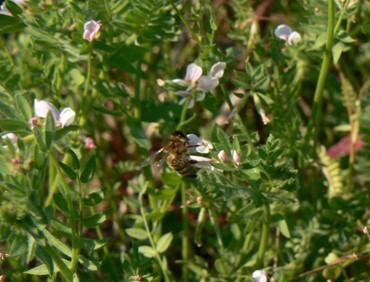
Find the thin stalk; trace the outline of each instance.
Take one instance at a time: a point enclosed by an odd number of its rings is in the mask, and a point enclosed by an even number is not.
[[[322,97],[331,61],[332,55],[332,51],[334,36],[334,21],[335,17],[334,0],[328,0],[328,14],[327,33],[326,46],[324,54],[320,72],[314,96],[314,103],[311,118],[309,122],[308,127],[305,138],[305,143],[307,146],[308,139],[312,131],[314,131],[313,141],[315,146],[316,145],[318,133],[318,129],[320,122],[321,111]]]
[[[88,56],[87,67],[87,76],[85,82],[84,90],[83,94],[83,98],[85,98],[87,97],[91,82],[92,66],[92,47],[90,44],[89,48],[90,48]]]
[[[269,236],[270,224],[270,208],[268,204],[265,204],[263,208],[264,214],[264,215],[261,238],[257,256],[258,261],[257,262],[258,267],[263,267],[263,261],[265,253],[267,248]]]
[[[180,130],[183,126],[184,122],[185,122],[188,108],[189,102],[189,100],[185,100],[185,102],[184,102],[180,118],[180,120],[176,129],[176,130]]]
[[[82,190],[81,183],[78,179],[77,181],[79,198],[78,208],[78,212],[80,217],[79,220],[79,225],[76,220],[72,219],[71,219],[73,223],[72,234],[72,256],[71,260],[70,269],[72,273],[77,273],[79,255],[80,253],[80,239],[82,235],[82,224],[83,216],[82,211],[83,207],[82,198]],[[71,213],[71,218],[73,218],[73,216]]]
[[[215,217],[214,211],[210,208],[209,209],[210,220],[215,230],[216,236],[217,241],[221,251],[221,254],[224,250],[224,245],[222,239],[222,238],[220,230],[219,225]]]
[[[184,183],[182,183],[181,186],[181,190],[182,212],[182,229],[183,227],[182,234],[182,279],[181,281],[185,282],[189,281],[189,273],[188,269],[189,257],[189,228],[188,215],[187,198],[186,191],[186,187]]]
[[[342,22],[344,14],[347,9],[350,2],[349,0],[346,0],[343,5],[338,19],[334,29],[334,34],[335,36],[338,32]]]
[[[170,281],[169,276],[168,278],[167,272],[163,265],[162,261],[158,252],[157,251],[156,246],[154,242],[153,238],[151,234],[144,209],[144,205],[142,199],[143,194],[142,193],[139,197],[140,206],[140,210],[144,225],[146,232],[148,236],[149,241],[155,253],[155,256],[158,262],[160,267],[165,281],[168,282]]]

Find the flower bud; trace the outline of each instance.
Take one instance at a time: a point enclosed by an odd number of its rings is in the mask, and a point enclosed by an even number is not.
[[[241,158],[239,153],[235,150],[232,150],[231,153],[233,161],[237,166],[240,166],[241,162]]]
[[[86,137],[84,141],[85,143],[85,149],[90,150],[91,150],[91,151],[96,149],[96,144],[95,144],[93,139],[90,137]]]
[[[229,161],[229,158],[227,154],[224,150],[222,150],[218,153],[218,157],[221,162],[226,163]]]

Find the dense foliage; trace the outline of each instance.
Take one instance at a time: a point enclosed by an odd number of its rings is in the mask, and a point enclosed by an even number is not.
[[[0,281],[126,281],[275,281],[369,281],[370,176],[370,90],[370,2],[365,0],[305,0],[301,1],[273,0],[163,0],[15,1],[7,0],[0,11],[0,189]],[[195,178],[184,177],[168,165],[161,165],[160,151],[174,131],[196,134],[209,142],[201,155],[206,159]]]

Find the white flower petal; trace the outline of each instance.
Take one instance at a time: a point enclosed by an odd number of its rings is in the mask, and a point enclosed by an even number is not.
[[[189,82],[183,79],[173,79],[172,82],[181,86],[185,86],[184,87],[189,85]]]
[[[204,139],[199,138],[197,135],[193,134],[188,134],[187,136],[189,143],[189,145],[194,147],[195,151],[202,154],[207,154],[214,148],[212,144],[208,141]]]
[[[218,62],[212,66],[210,72],[210,76],[218,79],[222,77],[224,73],[224,71],[226,67],[226,63],[224,62]]]
[[[283,24],[278,26],[277,26],[274,32],[277,37],[283,40],[288,40],[289,36],[293,31],[288,25]]]
[[[50,111],[53,117],[55,122],[59,120],[59,113],[55,106],[49,102],[44,100],[39,100],[35,99],[34,102],[34,110],[35,116],[43,118],[46,118],[49,111]]]
[[[235,163],[238,167],[241,163],[241,158],[239,154],[236,150],[231,150],[231,153],[234,164]]]
[[[187,66],[187,68],[185,78],[184,77],[185,81],[186,81],[194,83],[195,82],[201,77],[202,73],[203,72],[201,67],[194,63],[192,63]]]
[[[212,159],[210,158],[194,155],[190,155],[189,158],[190,160],[195,161],[201,163],[208,163],[212,162]]]
[[[87,21],[84,25],[83,39],[84,39],[91,42],[93,40],[97,37],[98,32],[99,32],[102,25],[101,23],[93,20]]]
[[[16,144],[18,139],[17,135],[11,132],[9,133],[7,133],[1,136],[2,139],[5,140],[9,140],[14,144]]]
[[[217,155],[220,161],[224,163],[227,163],[229,160],[229,158],[226,152],[224,151],[226,150],[223,150],[219,151],[218,155]]]
[[[261,270],[257,270],[252,273],[253,281],[254,282],[267,282],[267,276],[265,272],[266,271]]]
[[[213,77],[209,76],[202,76],[199,81],[198,84],[198,89],[201,91],[207,92],[211,91],[216,88],[219,83],[219,82],[218,78]]]
[[[301,36],[298,32],[294,31],[295,32],[292,32],[289,36],[287,40],[288,45],[294,45],[301,41]]]
[[[60,117],[59,121],[62,127],[68,126],[72,124],[75,118],[76,114],[72,109],[68,107],[68,108],[63,109],[61,113],[60,112]]]

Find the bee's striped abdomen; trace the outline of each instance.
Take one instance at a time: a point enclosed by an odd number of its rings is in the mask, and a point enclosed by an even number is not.
[[[186,155],[180,154],[182,155],[169,155],[167,161],[168,164],[181,175],[187,177],[196,177],[197,172],[197,168],[193,166],[192,162],[189,160],[187,155]]]

